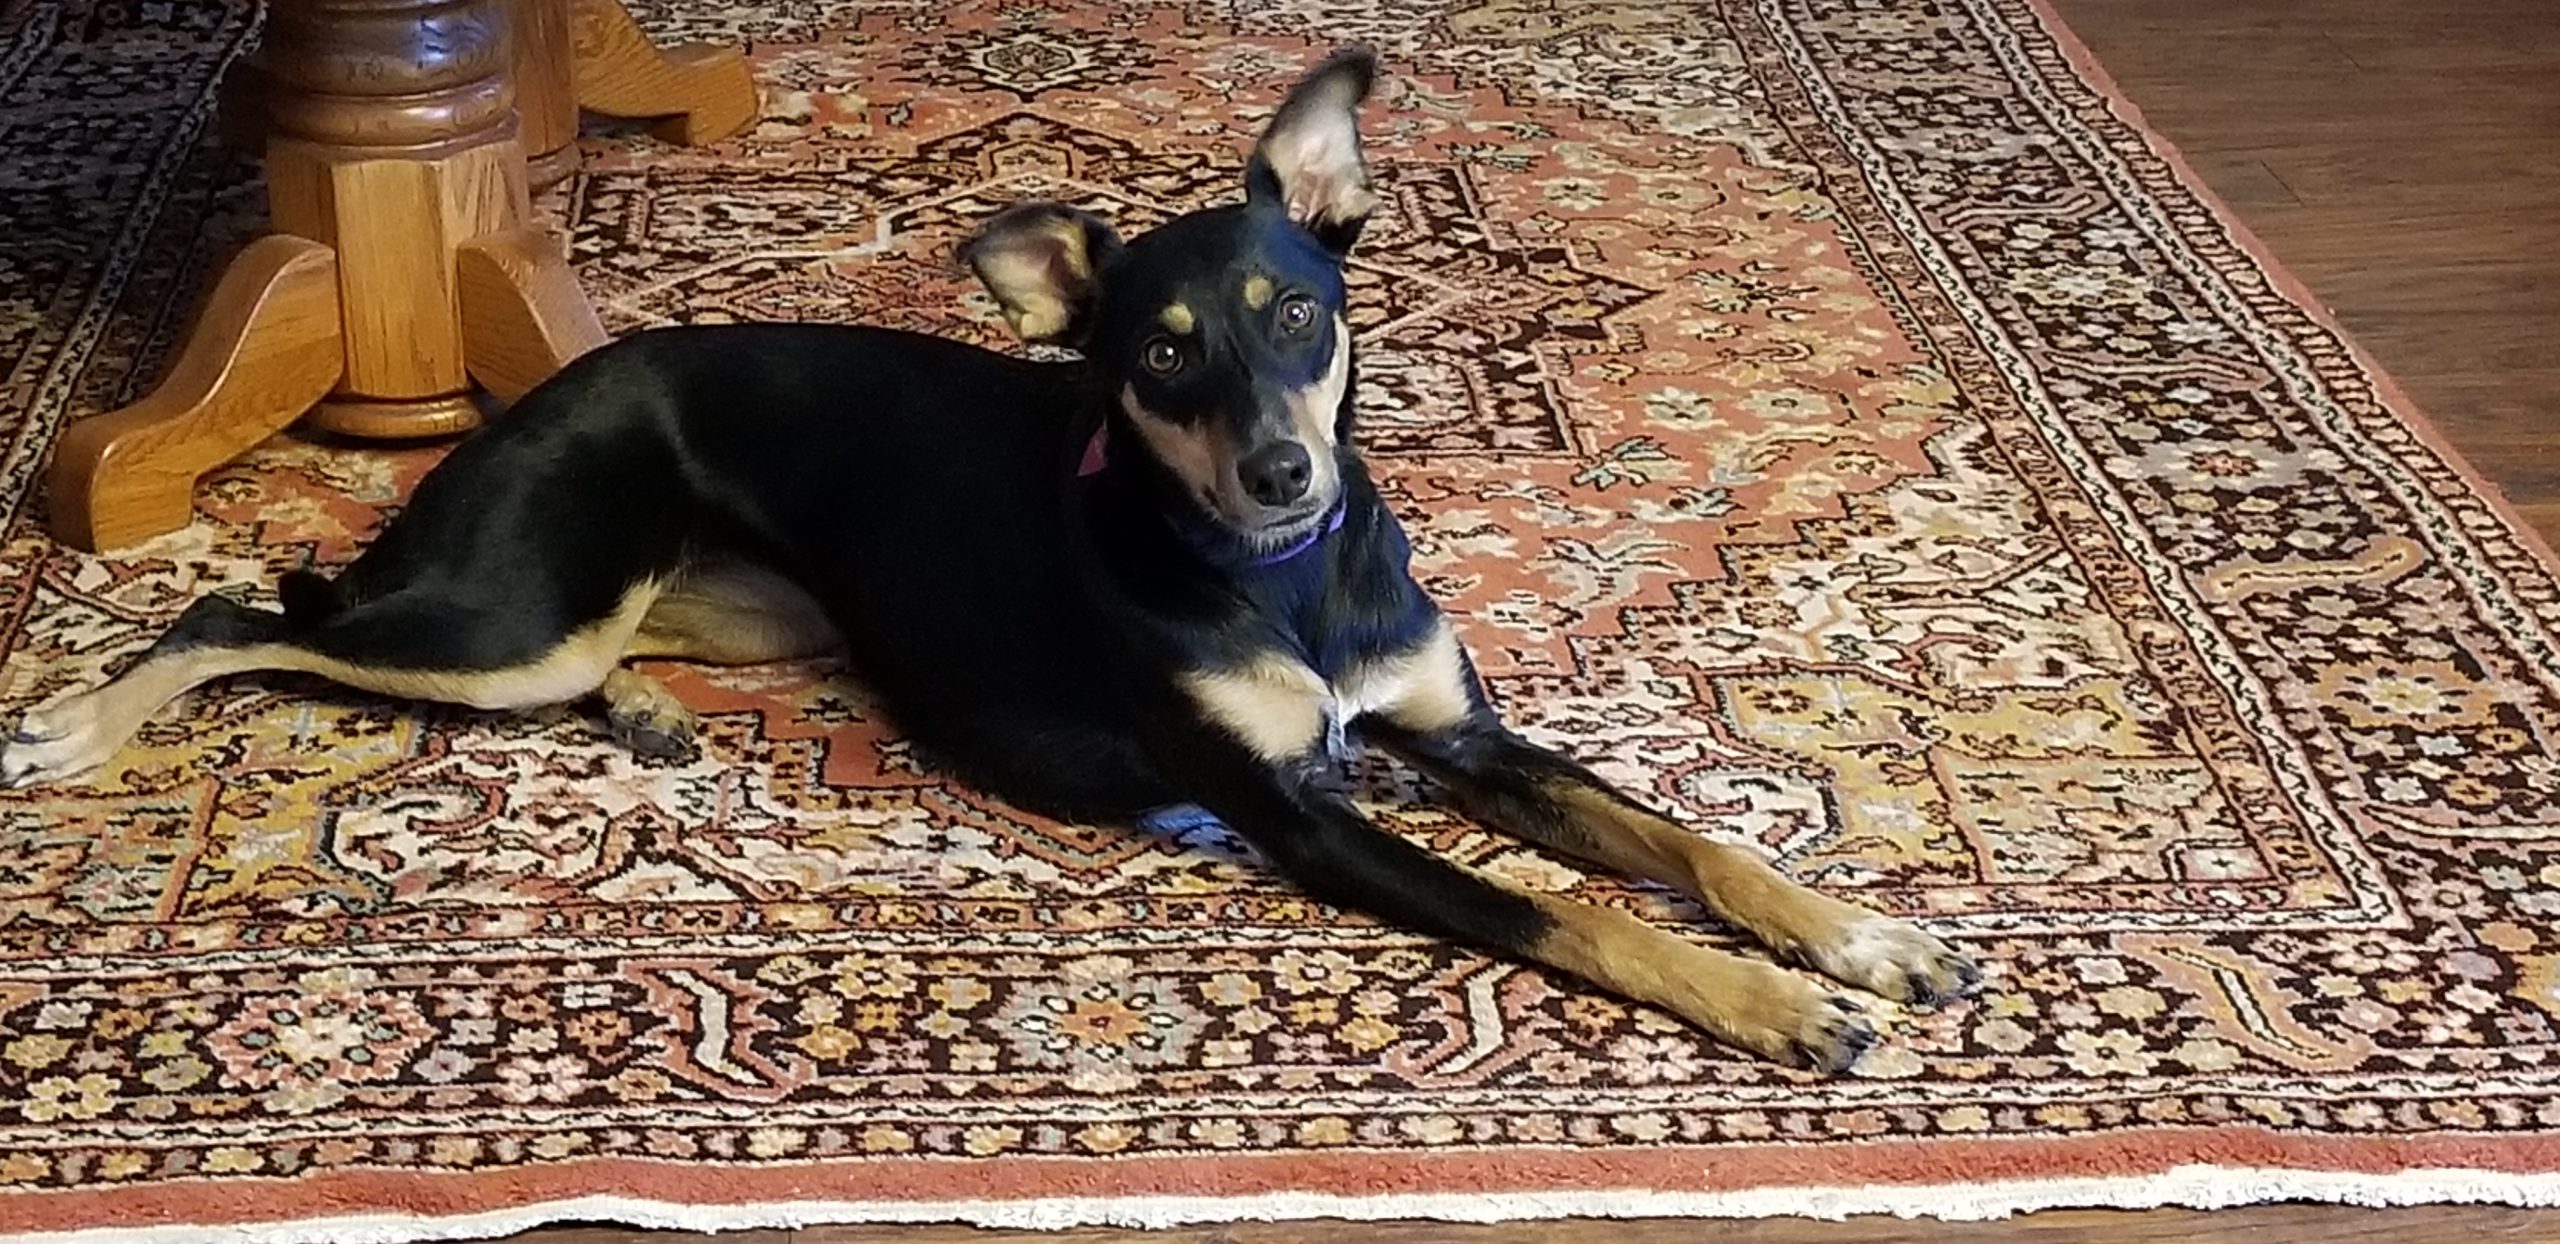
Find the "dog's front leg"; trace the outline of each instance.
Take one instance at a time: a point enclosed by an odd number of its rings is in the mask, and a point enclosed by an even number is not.
[[[1623,912],[1530,892],[1436,856],[1372,824],[1346,797],[1324,742],[1331,704],[1314,675],[1270,663],[1195,678],[1191,689],[1217,728],[1166,742],[1180,770],[1194,778],[1197,800],[1313,896],[1399,925],[1559,968],[1617,994],[1663,1007],[1730,1044],[1790,1064],[1828,1071],[1849,1066],[1875,1037],[1853,1003],[1771,964],[1689,943]]]
[[[1704,837],[1622,792],[1571,758],[1530,743],[1509,730],[1487,706],[1469,662],[1444,624],[1371,677],[1379,688],[1368,733],[1449,789],[1465,810],[1494,828],[1622,871],[1680,888],[1776,951],[1841,981],[1913,1005],[1932,1006],[1970,991],[1980,979],[1976,966],[1943,942],[1909,923],[1828,896],[1790,880],[1751,851]]]

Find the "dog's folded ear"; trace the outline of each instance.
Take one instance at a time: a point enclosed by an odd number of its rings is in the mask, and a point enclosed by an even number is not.
[[[1360,142],[1357,113],[1376,76],[1376,55],[1364,46],[1341,50],[1300,80],[1276,112],[1259,141],[1247,169],[1248,199],[1258,205],[1281,207],[1335,253],[1347,253],[1377,202]]]
[[[998,304],[1015,332],[1026,342],[1080,346],[1089,330],[1100,271],[1122,243],[1110,225],[1086,212],[1057,203],[1031,202],[1008,208],[989,220],[962,248],[960,255]]]

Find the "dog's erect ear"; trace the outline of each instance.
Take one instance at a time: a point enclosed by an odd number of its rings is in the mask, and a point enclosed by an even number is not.
[[[1346,253],[1377,203],[1361,147],[1357,114],[1371,87],[1376,71],[1376,55],[1364,46],[1337,52],[1294,87],[1261,136],[1247,169],[1248,200],[1258,205],[1279,207],[1337,254]]]
[[[1016,333],[1027,342],[1078,346],[1089,330],[1101,267],[1122,247],[1118,235],[1107,223],[1088,213],[1056,203],[1034,202],[1009,207],[988,221],[962,248],[961,256],[996,301]]]

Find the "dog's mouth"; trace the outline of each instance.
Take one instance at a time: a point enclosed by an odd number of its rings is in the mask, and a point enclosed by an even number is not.
[[[1318,534],[1331,519],[1339,504],[1338,490],[1326,490],[1285,507],[1260,508],[1250,517],[1239,519],[1230,515],[1221,515],[1224,524],[1256,554],[1265,554],[1301,544]]]

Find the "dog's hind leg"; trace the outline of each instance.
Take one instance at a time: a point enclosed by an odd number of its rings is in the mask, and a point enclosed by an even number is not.
[[[282,648],[291,628],[284,615],[254,609],[222,595],[199,598],[131,667],[101,686],[54,701],[22,718],[0,750],[0,782],[14,788],[79,776],[104,764],[155,713],[188,690],[219,677],[282,667]]]
[[[1365,672],[1376,722],[1371,731],[1381,742],[1449,789],[1468,813],[1504,832],[1683,890],[1775,951],[1851,985],[1924,1008],[1969,992],[1979,980],[1976,966],[1941,940],[1912,925],[1821,893],[1785,877],[1754,853],[1700,835],[1637,801],[1568,757],[1529,743],[1505,727],[1487,707],[1463,652],[1444,623],[1408,651]]]
[[[688,566],[646,612],[623,655],[623,659],[667,659],[721,665],[749,665],[800,659],[828,653],[840,644],[838,635],[819,603],[785,577],[753,564],[722,559]],[[609,734],[644,759],[687,760],[694,754],[695,718],[659,680],[629,669],[616,669],[599,688]]]
[[[629,659],[670,659],[721,665],[750,665],[824,655],[841,643],[837,631],[817,601],[785,576],[751,563],[721,559],[687,565],[644,616],[625,656]]]
[[[762,666],[770,660],[798,660],[828,653],[842,643],[823,608],[793,580],[748,561],[714,558],[687,566],[649,608],[624,657],[633,660],[700,660],[706,666]]]
[[[104,764],[154,712],[185,691],[215,678],[263,670],[310,673],[359,690],[491,710],[521,709],[575,701],[598,690],[614,670],[659,592],[656,581],[644,578],[626,587],[603,614],[545,638],[528,638],[523,616],[457,600],[436,588],[413,587],[307,619],[256,610],[218,596],[199,600],[128,672],[93,690],[61,700],[25,718],[0,755],[0,778],[14,787],[75,776]]]

